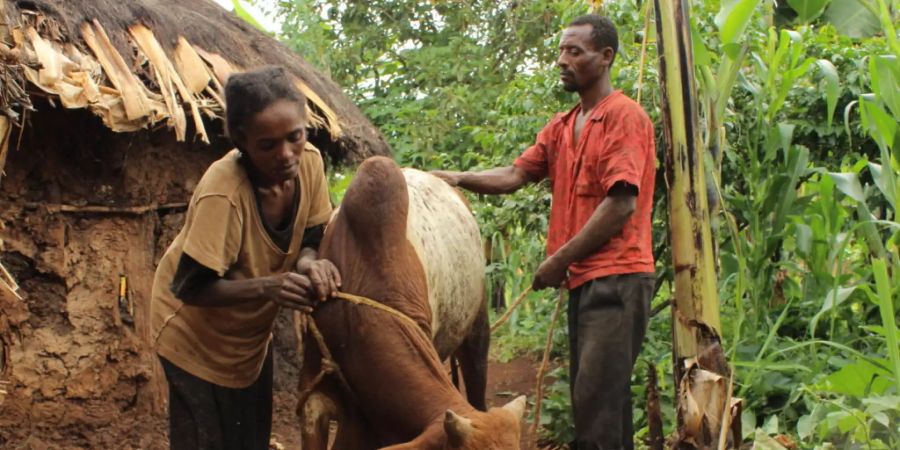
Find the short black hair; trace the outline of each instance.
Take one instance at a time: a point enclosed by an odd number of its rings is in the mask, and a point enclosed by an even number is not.
[[[606,47],[611,47],[614,53],[613,60],[615,60],[615,56],[618,51],[618,35],[616,27],[610,19],[606,17],[593,14],[589,14],[578,17],[571,22],[568,27],[584,25],[590,25],[592,28],[592,41],[596,50],[600,50]]]
[[[306,114],[306,98],[296,87],[292,78],[284,68],[279,66],[268,66],[258,69],[232,74],[228,79],[225,86],[226,124],[228,134],[233,140],[236,136],[235,132],[245,125],[252,117],[277,101],[284,100],[298,103]]]

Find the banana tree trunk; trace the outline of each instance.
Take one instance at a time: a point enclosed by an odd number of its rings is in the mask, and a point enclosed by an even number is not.
[[[675,292],[672,312],[673,328],[673,361],[678,403],[678,429],[676,433],[676,448],[692,448],[703,449],[724,448],[741,440],[728,431],[736,424],[735,415],[739,416],[740,405],[731,398],[731,377],[719,337],[720,325],[716,267],[711,232],[704,153],[699,122],[699,106],[696,93],[689,16],[689,0],[654,0],[657,20],[657,41],[666,151],[665,163],[669,210],[671,247]]]

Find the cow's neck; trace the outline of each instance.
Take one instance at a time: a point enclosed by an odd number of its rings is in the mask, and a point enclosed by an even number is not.
[[[417,376],[398,375],[396,379],[379,379],[393,390],[401,389],[411,400],[400,408],[378,401],[363,401],[367,417],[376,422],[382,417],[392,417],[396,423],[374,424],[387,441],[406,440],[427,431],[423,437],[430,442],[442,442],[442,419],[448,408],[465,416],[475,410],[452,384],[431,342],[431,313],[427,295],[427,283],[424,270],[413,247],[406,238],[404,229],[402,234],[386,235],[370,228],[365,236],[361,236],[339,215],[330,225],[323,247],[323,256],[334,262],[342,275],[344,292],[369,298],[389,306],[412,318],[425,332],[411,338],[414,346],[400,338],[400,330],[389,332],[398,340],[382,348],[367,346],[356,347],[351,357],[341,363],[342,369],[352,385],[357,380],[371,380],[371,368],[375,362],[388,357],[393,366],[415,368],[420,372]],[[396,416],[401,410],[405,415],[401,420]],[[384,320],[376,315],[372,315],[373,320]],[[423,445],[422,449],[431,449],[431,445]],[[364,398],[367,392],[358,392]],[[397,423],[403,423],[403,427],[398,428]]]
[[[431,335],[431,313],[424,270],[412,246],[403,234],[399,236],[389,236],[373,231],[363,236],[353,232],[339,217],[332,225],[341,236],[333,236],[332,241],[341,241],[340,249],[329,248],[327,256],[344,276],[341,290],[348,293],[365,297],[386,305],[413,319],[427,335]]]
[[[431,315],[425,271],[412,245],[407,238],[407,221],[409,210],[409,198],[405,179],[396,164],[387,158],[372,158],[362,164],[346,193],[340,211],[329,226],[322,244],[322,257],[332,260],[342,275],[342,290],[348,293],[367,297],[396,309],[417,322],[425,333],[412,330],[404,321],[379,312],[362,309],[372,307],[352,305],[333,300],[317,311],[315,318],[329,345],[342,350],[333,353],[353,390],[360,407],[373,428],[388,442],[408,441],[433,428],[448,408],[465,415],[475,411],[453,386],[431,340]]]

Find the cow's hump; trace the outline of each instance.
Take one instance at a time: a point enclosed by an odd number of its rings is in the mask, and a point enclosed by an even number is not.
[[[441,358],[446,358],[460,343],[471,327],[484,298],[484,259],[479,228],[468,206],[458,192],[440,179],[430,174],[413,169],[403,169],[409,191],[409,213],[407,225],[408,238],[416,250],[426,272],[430,305],[432,310],[432,328],[435,346]]]

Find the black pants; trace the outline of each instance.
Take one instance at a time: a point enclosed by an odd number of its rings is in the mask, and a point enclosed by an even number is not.
[[[654,285],[654,274],[637,274],[617,275],[591,280],[570,292],[568,315],[570,343],[570,381],[577,450],[601,450],[634,449],[630,380],[633,368],[645,337]]]
[[[176,366],[164,358],[160,357],[169,386],[169,437],[171,450],[268,450],[272,424],[273,359],[271,345],[257,382],[245,388],[236,389],[223,387],[198,378]]]

